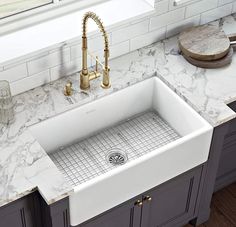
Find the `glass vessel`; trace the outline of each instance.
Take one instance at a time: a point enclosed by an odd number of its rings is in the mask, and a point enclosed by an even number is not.
[[[14,107],[12,99],[11,91],[10,90],[10,86],[8,81],[3,80],[1,81],[0,82],[0,123],[7,124],[12,123],[14,119]]]

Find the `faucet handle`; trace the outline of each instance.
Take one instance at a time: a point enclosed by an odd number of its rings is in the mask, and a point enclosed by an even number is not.
[[[72,82],[70,81],[68,81],[65,86],[64,89],[64,95],[67,96],[71,96],[72,94],[73,89],[72,86]]]
[[[95,70],[90,72],[89,73],[89,80],[92,80],[97,78],[101,76],[101,74],[98,69],[99,64],[100,65],[103,66],[103,65],[99,60],[97,55],[96,58],[93,54],[88,51],[88,55],[93,59],[94,59],[96,63],[95,64]]]
[[[99,62],[98,57],[97,55],[96,57],[95,61],[96,59],[95,71],[98,72],[98,66]]]

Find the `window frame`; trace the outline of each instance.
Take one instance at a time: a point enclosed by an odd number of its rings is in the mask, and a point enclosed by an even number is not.
[[[94,5],[99,4],[106,1],[112,1],[110,0],[79,0],[81,1],[75,0],[52,0],[52,3],[45,4],[41,6],[36,7],[11,15],[5,17],[0,19],[0,28],[1,26],[0,36],[3,35],[34,25],[38,23],[44,22],[51,19],[55,19],[56,18],[67,14],[72,13],[78,10],[81,10],[90,6]],[[30,16],[30,21],[29,19]]]
[[[25,12],[33,10],[39,8],[47,6],[45,5],[57,4],[55,3],[59,0],[47,0],[51,2],[45,3],[47,2],[43,3],[39,4],[41,5],[37,5],[33,6],[30,8],[23,9],[17,12],[14,12],[10,13],[9,11],[9,15],[8,15],[1,17],[0,16],[0,20],[8,20],[5,18],[13,17],[19,14],[21,14]],[[15,5],[13,4],[12,4],[13,6]]]
[[[154,7],[150,4],[150,0],[106,0],[94,5],[94,0],[92,0],[92,5],[87,7],[80,8],[72,13],[66,13],[50,20],[46,20],[41,23],[36,23],[35,25],[31,26],[1,35],[0,36],[0,65],[12,64],[16,59],[28,57],[69,44],[81,42],[81,23],[83,16],[86,11],[93,11],[100,15],[106,27],[107,31],[111,31],[116,28],[116,29],[120,26],[140,20],[144,18],[154,16],[156,11]],[[95,23],[91,22],[91,26],[88,27],[88,35],[98,35],[99,31]],[[121,10],[123,14],[116,14],[117,10]],[[1,25],[0,33],[4,29]],[[15,26],[19,27],[18,20]],[[8,26],[5,30],[9,30]],[[115,14],[114,17],[111,15]],[[42,19],[41,15],[40,19]]]

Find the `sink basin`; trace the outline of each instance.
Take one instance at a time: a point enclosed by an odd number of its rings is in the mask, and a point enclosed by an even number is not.
[[[49,155],[65,176],[74,175],[70,182],[74,188],[74,192],[70,197],[70,211],[71,225],[75,226],[138,195],[207,161],[212,135],[213,128],[196,112],[158,78],[151,78],[87,104],[79,107],[30,127],[30,131]],[[111,165],[107,160],[114,161],[120,165]],[[85,166],[79,170],[80,162]],[[117,153],[109,155],[113,150]],[[81,175],[72,174],[77,171]],[[118,152],[121,147],[122,153]],[[136,144],[141,144],[137,148]],[[84,162],[94,164],[84,164]],[[98,144],[97,148],[94,144]]]

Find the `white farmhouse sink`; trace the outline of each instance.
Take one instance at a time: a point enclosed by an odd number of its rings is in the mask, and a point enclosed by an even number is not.
[[[72,226],[75,226],[119,204],[148,190],[166,181],[207,161],[212,135],[213,128],[187,104],[161,81],[157,78],[151,78],[122,90],[87,104],[30,127],[30,131],[49,155],[60,147],[75,143],[77,141],[87,138],[97,132],[110,127],[126,119],[151,109],[156,111],[161,117],[179,136],[177,139],[129,161],[125,164],[107,171],[89,180],[74,186],[74,192],[70,197],[70,216]]]

